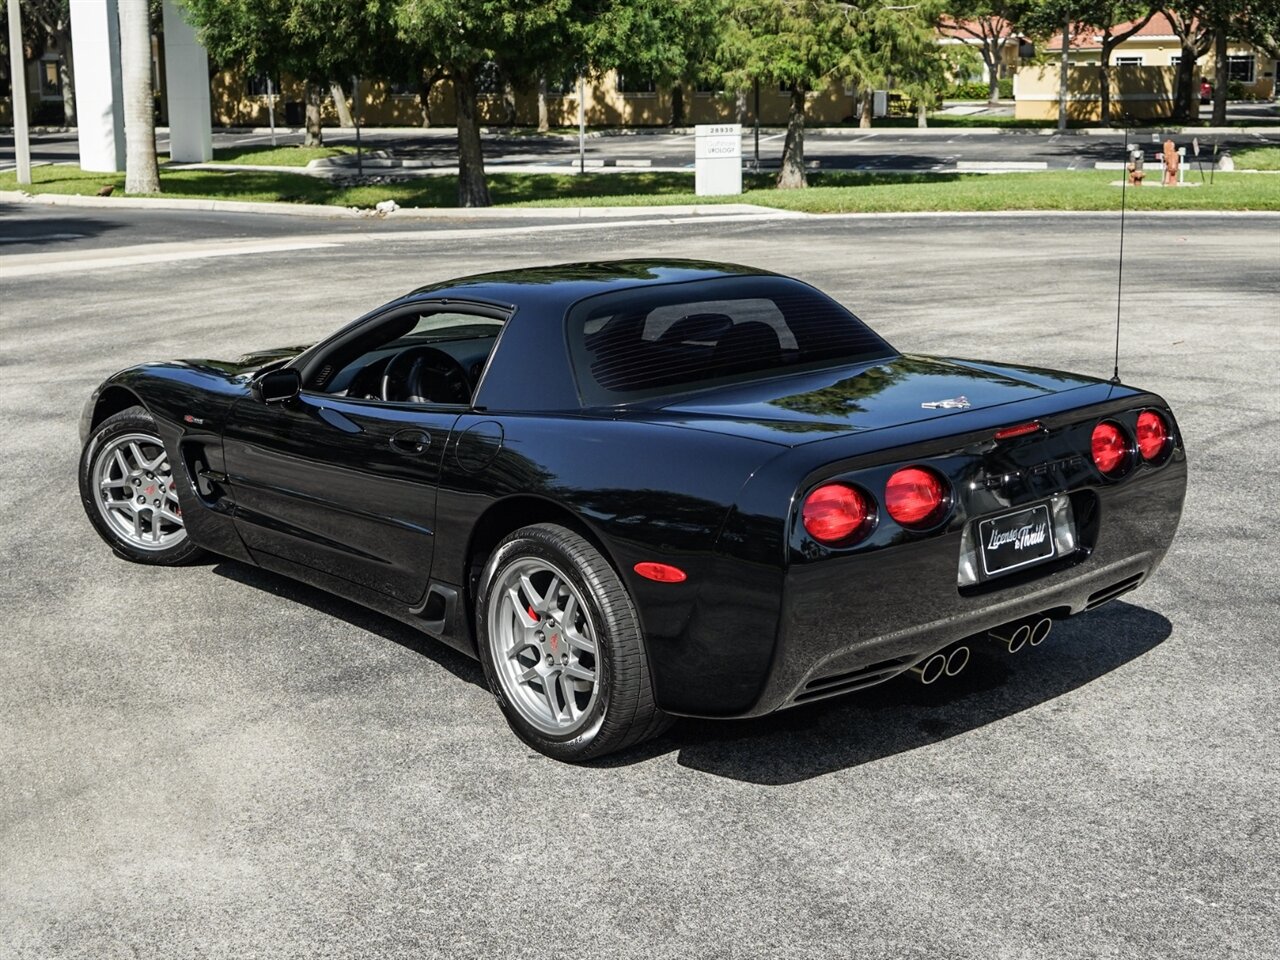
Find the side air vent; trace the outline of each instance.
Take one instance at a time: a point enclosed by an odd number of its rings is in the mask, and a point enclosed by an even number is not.
[[[1108,587],[1091,594],[1086,605],[1086,610],[1091,610],[1137,587],[1144,577],[1144,573],[1137,573]]]
[[[906,669],[912,661],[912,657],[900,657],[883,661],[852,671],[838,673],[816,678],[806,683],[803,691],[792,699],[795,704],[871,686],[889,679]]]
[[[334,371],[332,364],[326,364],[313,379],[313,384],[316,389],[324,386],[332,375]]]

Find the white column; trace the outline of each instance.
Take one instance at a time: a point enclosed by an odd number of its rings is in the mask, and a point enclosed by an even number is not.
[[[171,159],[176,162],[206,162],[212,160],[210,83],[207,52],[199,42],[194,31],[172,0],[163,0],[163,12],[166,85]]]
[[[98,172],[117,172],[125,169],[125,149],[118,13],[116,0],[70,0],[72,41],[75,54],[74,75],[80,164],[83,170]]]

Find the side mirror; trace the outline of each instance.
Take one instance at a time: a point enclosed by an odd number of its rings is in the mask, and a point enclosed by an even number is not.
[[[299,372],[291,367],[267,371],[255,379],[251,385],[251,394],[260,402],[268,404],[286,402],[297,397],[301,389],[301,380]]]

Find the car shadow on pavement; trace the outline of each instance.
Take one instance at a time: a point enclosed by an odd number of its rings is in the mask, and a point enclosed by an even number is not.
[[[1010,655],[992,641],[976,644],[970,666],[958,677],[925,687],[910,673],[861,692],[751,720],[733,721],[683,720],[659,740],[597,763],[601,766],[627,765],[676,751],[680,766],[728,778],[763,785],[791,784],[935,744],[1061,697],[1146,654],[1172,634],[1168,619],[1140,606],[1117,601],[1089,614],[1058,623],[1042,646]]]
[[[212,573],[309,607],[361,630],[385,638],[429,659],[462,680],[488,689],[479,662],[418,630],[395,619],[296,580],[240,561],[219,558],[212,567]]]
[[[27,217],[21,215],[22,206],[0,202],[0,250],[12,251],[14,247],[43,246],[81,241],[87,238],[100,236],[118,228],[124,224],[107,221],[100,217],[84,218],[75,216],[41,217]]]

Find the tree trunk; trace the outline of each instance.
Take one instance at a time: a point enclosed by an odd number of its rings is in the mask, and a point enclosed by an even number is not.
[[[918,128],[928,128],[927,115],[927,104],[925,99],[922,95],[918,100],[917,107],[917,124]]]
[[[685,109],[683,83],[676,80],[671,89],[671,126],[680,127],[685,124]]]
[[[735,122],[745,125],[747,123],[748,113],[747,90],[740,90],[735,93]]]
[[[1212,110],[1212,124],[1225,126],[1229,76],[1228,39],[1226,28],[1220,25],[1215,31],[1214,43],[1215,82],[1213,87]]]
[[[988,107],[997,106],[999,99],[999,68],[1002,61],[1003,48],[1007,40],[1003,40],[996,36],[990,36],[978,51],[988,71]]]
[[[65,125],[70,126],[76,126],[76,112],[74,88],[74,74],[73,51],[70,30],[58,34],[58,44],[62,54],[59,69],[59,76],[64,109]]]
[[[453,85],[456,99],[459,170],[458,177],[458,206],[463,207],[491,206],[491,201],[485,177],[477,111],[477,97],[474,76],[470,69],[458,69],[453,72]]]
[[[1068,84],[1069,67],[1070,29],[1071,25],[1069,13],[1064,16],[1060,61],[1060,73],[1058,115],[1057,129],[1064,131],[1067,127],[1067,102],[1069,93]]]
[[[869,88],[862,88],[860,91],[860,100],[861,106],[859,120],[859,128],[871,128],[872,124],[874,108],[874,91]]]
[[[988,71],[988,106],[996,106],[999,100],[999,75],[998,66],[1000,61],[1001,49],[993,44],[990,52],[984,49],[982,55]]]
[[[432,89],[436,80],[435,75],[428,79],[425,74],[419,77],[418,88],[418,96],[423,128],[429,128],[431,124],[431,117],[430,98]]]
[[[1193,91],[1195,67],[1197,58],[1194,44],[1185,41],[1181,42],[1181,54],[1175,82],[1173,113],[1175,119],[1189,120],[1191,116],[1191,104],[1190,99],[1193,93],[1198,96],[1198,91]]]
[[[787,129],[785,138],[781,166],[776,184],[777,188],[803,188],[807,186],[804,156],[805,91],[800,84],[792,84]]]
[[[538,132],[544,133],[549,131],[548,83],[545,76],[539,76],[537,84],[537,90]]]
[[[504,125],[509,126],[515,126],[517,119],[517,113],[515,93],[514,88],[510,81],[504,80],[502,96],[503,120]]]
[[[355,124],[347,104],[347,100],[344,88],[341,82],[337,80],[329,80],[330,90],[338,117],[339,125],[343,127],[353,127]]]
[[[151,194],[160,192],[156,152],[154,121],[155,102],[152,85],[151,34],[148,0],[123,0],[118,5],[120,31],[122,84],[126,140],[126,193]]]
[[[305,84],[305,129],[304,146],[315,147],[323,145],[323,137],[321,121],[321,111],[323,91],[320,81],[310,80]]]
[[[1109,125],[1111,120],[1111,78],[1110,59],[1112,48],[1104,41],[1100,54],[1099,72],[1100,92],[1100,120],[1104,126]]]

